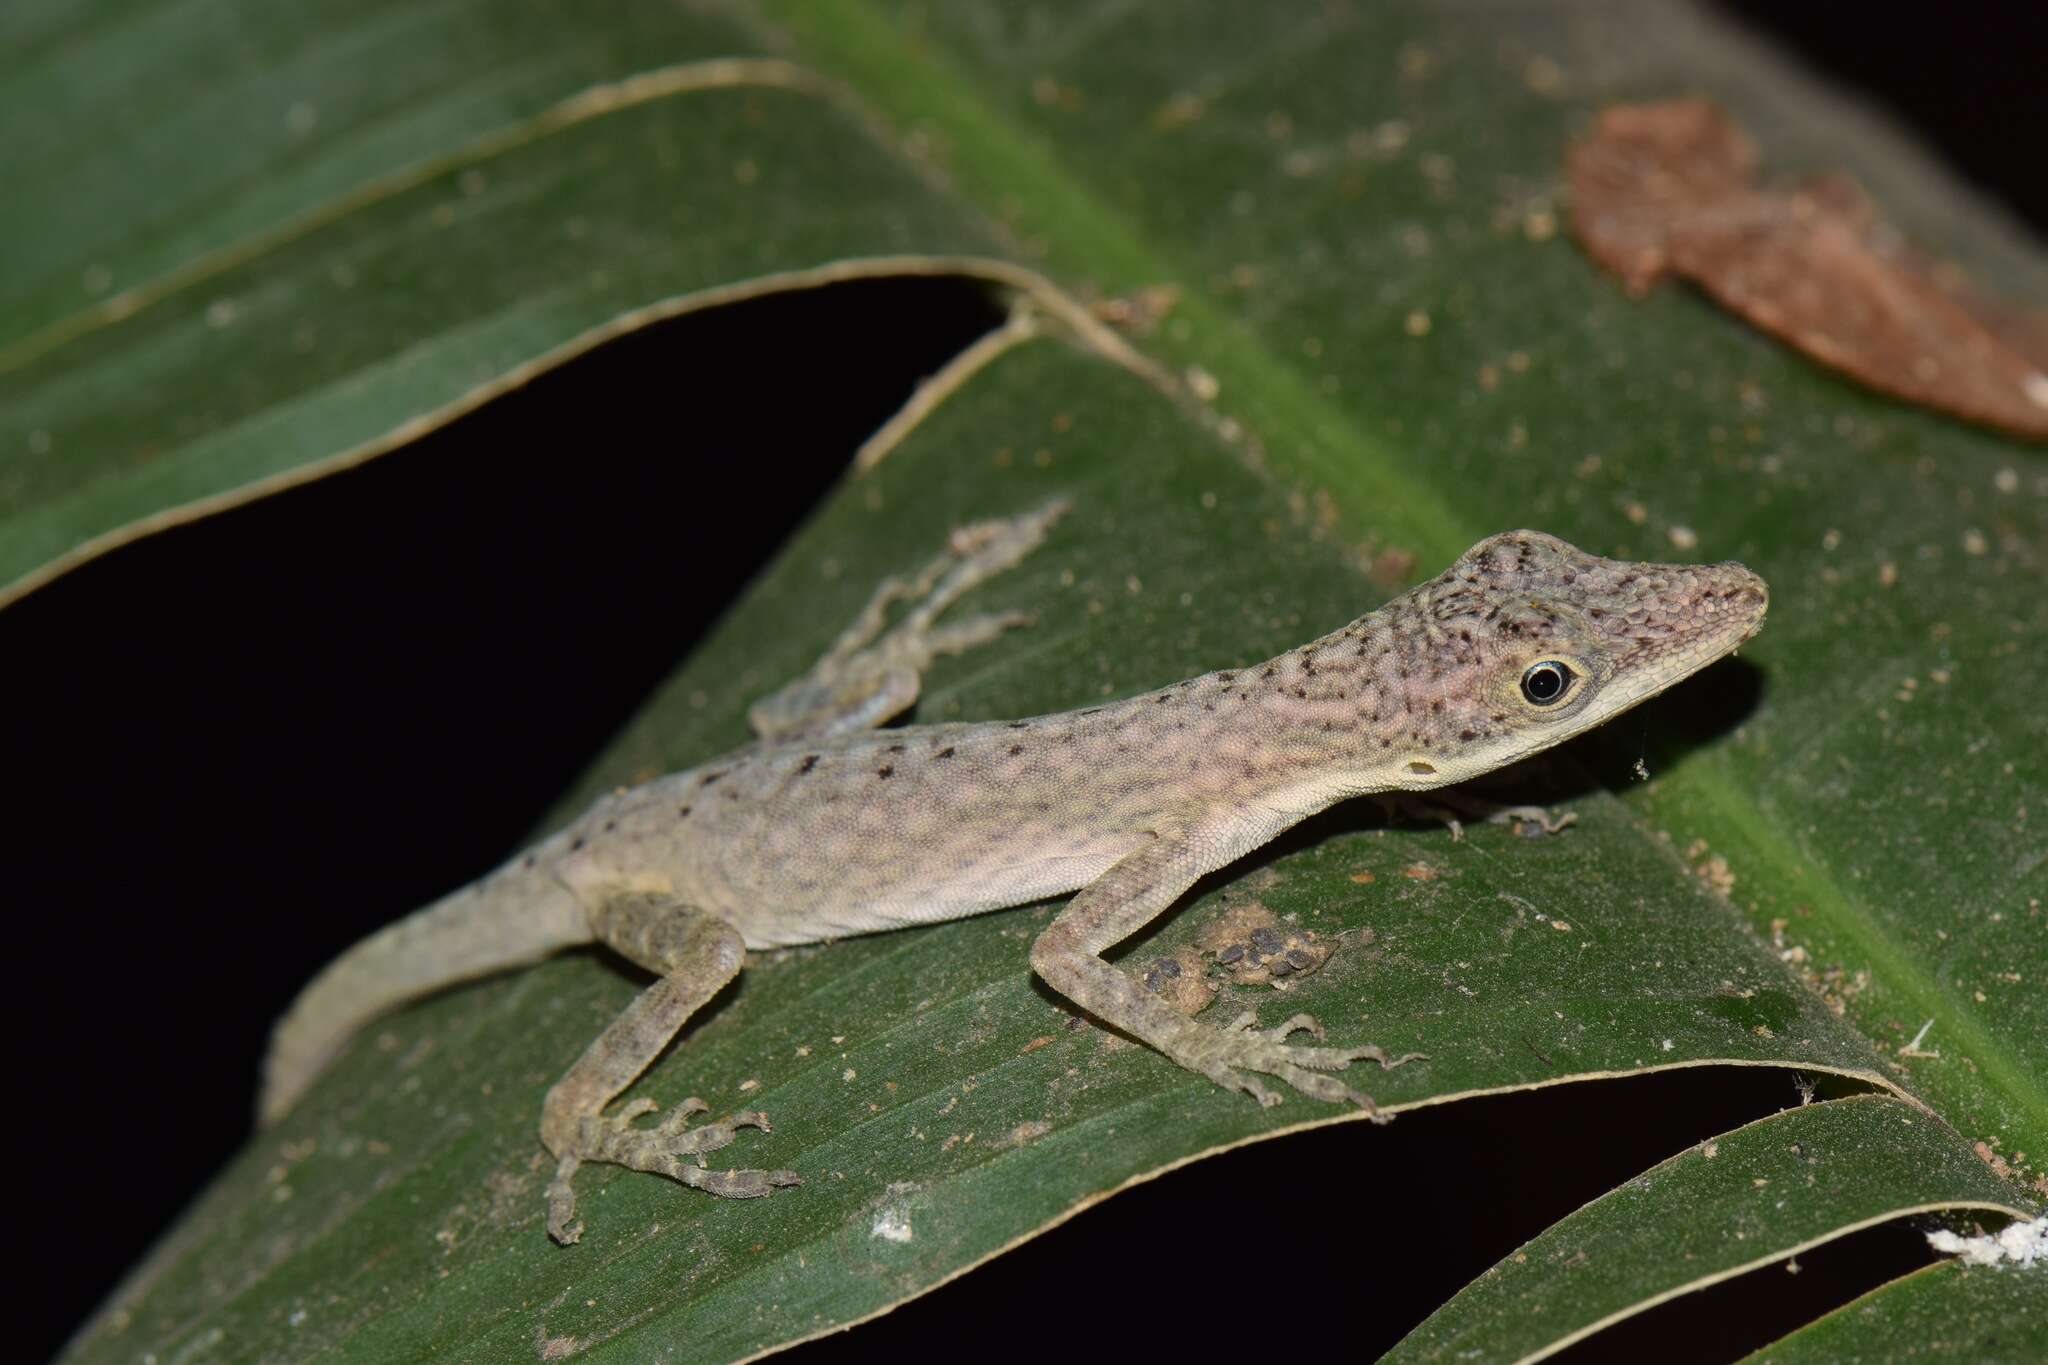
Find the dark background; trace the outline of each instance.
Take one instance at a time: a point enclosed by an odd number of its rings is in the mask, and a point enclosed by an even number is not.
[[[7,843],[16,989],[13,1125],[32,1149],[11,1182],[16,1242],[39,1266],[10,1355],[48,1356],[244,1139],[267,1027],[310,973],[373,926],[484,871],[528,835],[550,803],[665,675],[829,487],[855,446],[929,373],[999,318],[980,292],[948,280],[857,285],[759,302],[665,325],[600,350],[385,461],[142,542],[89,564],[0,616],[5,685],[0,755],[19,803]],[[1566,1087],[1427,1110],[1369,1135],[1350,1125],[1238,1151],[1140,1187],[857,1333],[807,1347],[813,1357],[932,1352],[931,1342],[990,1344],[987,1324],[1067,1314],[1085,1352],[1299,1346],[1325,1308],[1374,1303],[1383,1332],[1345,1342],[1355,1356],[1380,1352],[1456,1288],[1551,1221],[1686,1144],[1783,1108],[1794,1096],[1785,1073],[1729,1070]],[[1851,6],[1723,0],[1831,77],[1889,105],[1956,165],[2048,235],[2048,178],[2040,173],[2048,6]],[[1917,1230],[1877,1228],[1803,1256],[1798,1278],[1773,1267],[1660,1309],[1599,1338],[1601,1358],[1727,1359],[1929,1257]],[[690,409],[695,454],[681,462],[630,436],[669,423],[676,374],[726,397],[721,413]],[[1153,1245],[1208,1248],[1215,1278],[1139,1299]],[[1284,1262],[1246,1260],[1234,1247],[1245,1218],[1284,1228],[1295,1250]],[[1160,1304],[1156,1318],[1095,1318],[1082,1298],[1115,1283],[1117,1301]],[[1421,1198],[1419,1171],[1456,1172],[1463,1201]],[[673,596],[605,591],[619,583],[677,585]],[[694,508],[741,509],[709,534]],[[775,501],[760,500],[766,459],[775,461]],[[800,404],[786,391],[788,374],[808,375]],[[901,320],[893,335],[873,334],[877,314]]]

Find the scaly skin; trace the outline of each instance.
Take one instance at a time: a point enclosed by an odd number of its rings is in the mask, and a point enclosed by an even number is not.
[[[1224,1029],[1183,1016],[1100,956],[1174,902],[1194,881],[1349,796],[1426,791],[1491,771],[1586,731],[1731,652],[1760,628],[1768,601],[1764,582],[1739,565],[1662,565],[1599,559],[1540,532],[1514,531],[1483,540],[1439,577],[1338,630],[1261,664],[1211,673],[1116,703],[1024,720],[873,729],[914,701],[920,672],[934,655],[974,647],[1025,621],[1013,615],[934,624],[956,597],[1030,553],[1065,509],[1056,503],[1020,519],[968,528],[918,577],[891,581],[813,672],[754,709],[763,740],[715,762],[606,797],[576,823],[477,884],[364,942],[321,975],[278,1028],[266,1077],[265,1118],[281,1115],[343,1039],[369,1017],[422,991],[595,939],[662,975],[549,1093],[541,1137],[561,1163],[550,1193],[550,1233],[566,1244],[580,1235],[569,1180],[585,1159],[656,1171],[726,1197],[755,1197],[800,1180],[791,1172],[708,1172],[685,1161],[767,1121],[753,1112],[698,1129],[629,1127],[648,1102],[603,1115],[692,1014],[740,969],[744,949],[811,942],[963,916],[1078,891],[1031,948],[1033,969],[1078,1006],[1226,1087],[1277,1104],[1262,1074],[1319,1099],[1373,1105],[1329,1073],[1362,1058],[1398,1066],[1374,1046],[1330,1047],[1288,1041],[1322,1029],[1306,1015],[1261,1032],[1248,1014]],[[894,630],[881,629],[888,604],[916,603]]]

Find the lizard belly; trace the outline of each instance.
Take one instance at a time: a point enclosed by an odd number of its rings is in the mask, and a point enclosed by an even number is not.
[[[1084,724],[1042,721],[898,729],[836,740],[742,751],[705,767],[658,780],[621,797],[622,808],[592,813],[591,850],[603,849],[604,881],[631,886],[633,872],[659,872],[678,897],[727,919],[750,947],[791,945],[950,919],[1070,892],[1096,879],[1188,801],[1173,789],[1174,768],[1159,771],[1147,761],[1100,762]],[[1085,724],[1114,721],[1118,708],[1104,708]],[[1137,752],[1151,748],[1132,735]]]
[[[738,897],[721,908],[751,948],[785,946],[951,920],[1071,892],[1096,879],[1136,842],[1127,840],[1035,854],[989,849],[986,858],[955,862],[942,855],[913,859],[885,876],[861,867],[822,868],[812,882],[818,889],[799,896],[791,896],[788,884],[803,871],[783,864],[750,888],[744,875],[727,881]]]

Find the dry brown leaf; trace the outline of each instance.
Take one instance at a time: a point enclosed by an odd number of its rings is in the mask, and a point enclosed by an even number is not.
[[[1756,146],[1719,108],[1703,100],[1609,107],[1568,155],[1573,227],[1589,254],[1639,295],[1667,274],[1690,278],[1730,309],[1821,362],[1883,392],[2035,438],[2048,438],[2048,316],[2010,314],[1971,292],[1957,271],[1910,248],[1879,219],[1869,200],[1849,177],[1833,174],[1788,190],[1755,186]]]

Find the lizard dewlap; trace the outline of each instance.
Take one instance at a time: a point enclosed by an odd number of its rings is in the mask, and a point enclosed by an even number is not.
[[[931,659],[983,645],[1031,618],[1015,614],[939,620],[959,597],[1041,545],[1066,508],[1058,501],[1022,517],[963,528],[922,572],[882,583],[868,607],[809,674],[752,708],[756,742],[718,760],[605,798],[573,824],[483,879],[358,944],[312,982],[277,1028],[266,1067],[263,1118],[280,1118],[352,1032],[388,1008],[448,984],[524,964],[571,945],[600,942],[658,975],[547,1093],[539,1137],[559,1163],[548,1193],[548,1232],[566,1245],[581,1236],[571,1180],[583,1161],[656,1172],[720,1197],[749,1198],[802,1182],[793,1171],[707,1169],[698,1158],[769,1122],[753,1111],[690,1127],[703,1103],[686,1099],[654,1127],[633,1123],[658,1106],[643,1098],[606,1111],[709,999],[741,970],[745,951],[942,921],[1077,892],[1029,950],[1034,971],[1074,1004],[1227,1089],[1277,1104],[1268,1076],[1320,1101],[1373,1104],[1333,1074],[1357,1059],[1400,1065],[1372,1044],[1323,1045],[1321,1027],[1304,1014],[1262,1031],[1249,1013],[1224,1028],[1189,1017],[1100,956],[1170,906],[1195,882],[1328,806],[1355,795],[1429,790],[1495,770],[1601,724],[1734,650],[1762,626],[1767,587],[1743,566],[1649,564],[1599,558],[1537,531],[1506,532],[1478,543],[1441,575],[1354,622],[1277,657],[1087,709],[1017,720],[880,728],[912,704]]]

